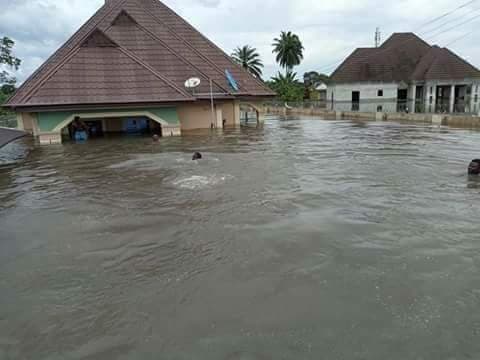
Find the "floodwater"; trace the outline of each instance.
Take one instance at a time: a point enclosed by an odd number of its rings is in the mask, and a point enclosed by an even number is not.
[[[388,360],[480,359],[480,181],[465,175],[469,160],[480,156],[480,132],[408,124],[269,118],[263,129],[245,128],[218,134],[204,131],[177,138],[163,138],[158,145],[143,137],[111,138],[61,146],[35,147],[26,141],[13,144],[1,151],[0,182],[0,359],[72,359],[265,360],[269,359]],[[205,160],[194,162],[190,160],[193,151],[202,151]]]

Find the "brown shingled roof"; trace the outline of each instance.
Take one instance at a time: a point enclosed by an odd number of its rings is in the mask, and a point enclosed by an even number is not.
[[[148,103],[191,101],[200,98],[210,91],[210,79],[217,97],[229,98],[239,96],[274,96],[273,92],[261,82],[232,61],[226,54],[165,5],[157,0],[110,0],[89,20],[23,84],[6,105],[11,107],[68,105]],[[184,81],[191,77],[198,77],[203,81],[194,96],[184,88]],[[229,71],[237,81],[239,87],[238,92],[231,88],[225,75],[225,70]]]
[[[337,83],[360,82],[368,81],[395,82],[412,80],[416,81],[429,80],[480,78],[480,71],[470,64],[447,49],[431,46],[413,33],[395,33],[378,48],[363,48],[357,49],[332,73],[332,80]]]

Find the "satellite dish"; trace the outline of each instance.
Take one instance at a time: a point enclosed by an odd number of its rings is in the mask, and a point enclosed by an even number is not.
[[[188,89],[193,89],[199,86],[201,82],[201,80],[199,78],[193,77],[189,79],[185,82],[185,87]]]

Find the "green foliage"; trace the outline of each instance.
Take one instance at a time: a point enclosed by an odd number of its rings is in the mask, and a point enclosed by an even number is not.
[[[326,84],[327,85],[329,84],[331,80],[329,76],[325,74],[321,74],[315,71],[311,71],[304,74],[304,78],[305,86],[311,86],[315,87],[322,83],[322,82]]]
[[[260,56],[256,49],[248,45],[244,45],[246,46],[236,48],[231,56],[233,60],[245,69],[254,76],[261,79],[263,64],[260,58]]]
[[[304,92],[304,88],[303,84],[298,81],[295,73],[287,72],[286,76],[279,72],[278,75],[272,78],[271,81],[267,82],[271,89],[275,91],[280,99],[285,102],[297,102],[303,100]]]
[[[4,38],[0,38],[0,65],[4,65],[15,70],[18,70],[21,64],[21,60],[14,56],[12,50],[14,46],[14,41],[7,37],[2,37]],[[0,106],[6,102],[8,98],[12,95],[15,89],[16,80],[8,71],[4,70],[0,72]],[[0,117],[9,117],[13,115],[10,112],[0,107]]]
[[[302,43],[299,37],[291,32],[290,31],[286,32],[282,31],[279,38],[275,38],[272,46],[274,47],[273,52],[277,55],[276,60],[280,65],[282,67],[286,69],[286,73],[291,73],[294,67],[300,64],[303,59],[303,52],[304,48]]]
[[[12,52],[14,45],[14,41],[7,37],[0,38],[0,65],[5,65],[16,70],[18,70],[21,64],[21,60],[15,57]],[[9,72],[4,70],[0,72],[0,86],[2,86],[2,92],[5,90],[9,91],[13,88],[16,82],[15,78],[11,76]]]
[[[305,96],[306,99],[314,100],[318,100],[320,97],[320,93],[315,89],[323,83],[327,86],[330,82],[330,77],[325,74],[321,74],[315,71],[311,71],[304,74]]]

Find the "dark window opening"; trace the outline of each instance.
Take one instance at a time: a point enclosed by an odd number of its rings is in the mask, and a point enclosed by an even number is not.
[[[475,97],[474,102],[478,102],[478,94],[476,94]]]
[[[360,92],[358,91],[353,91],[352,94],[352,111],[359,111],[360,107]]]
[[[377,93],[378,97],[383,97],[383,90],[381,89],[380,90],[379,89]]]
[[[382,105],[378,105],[377,108],[377,112],[382,112],[383,110],[383,106]]]
[[[433,87],[430,87],[430,94],[433,94]]]

